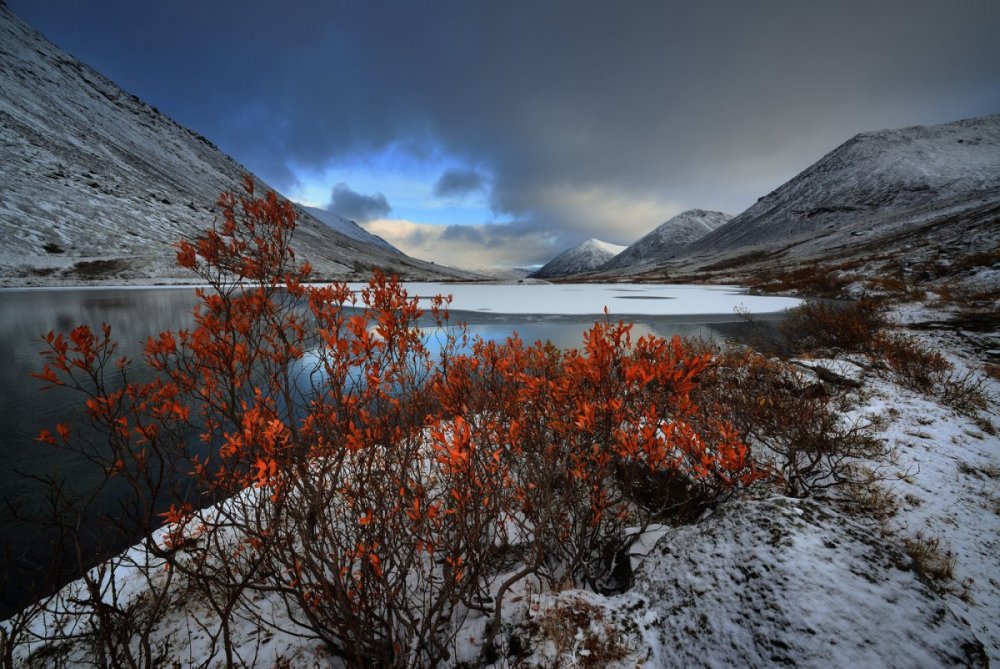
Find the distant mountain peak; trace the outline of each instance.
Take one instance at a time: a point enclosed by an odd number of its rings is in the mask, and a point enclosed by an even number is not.
[[[618,271],[638,271],[653,263],[668,259],[687,246],[715,230],[731,220],[732,216],[721,212],[701,209],[689,209],[675,216],[660,225],[632,244],[601,267],[601,271],[607,270]]]
[[[612,244],[595,238],[591,238],[561,253],[531,275],[532,278],[554,278],[591,271],[602,265],[626,248],[624,246]]]
[[[586,249],[595,249],[609,253],[614,254],[620,253],[626,247],[621,245],[612,244],[595,238],[591,238],[580,244],[577,248]]]

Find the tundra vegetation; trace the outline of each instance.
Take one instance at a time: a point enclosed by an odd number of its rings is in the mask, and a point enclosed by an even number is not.
[[[836,484],[857,482],[852,463],[884,451],[868,424],[842,420],[846,389],[818,384],[774,354],[834,348],[883,353],[888,369],[914,387],[953,396],[956,405],[978,407],[976,389],[948,375],[948,362],[900,335],[889,335],[876,305],[810,306],[789,317],[766,351],[632,335],[630,324],[603,319],[585,333],[582,348],[565,350],[512,337],[502,342],[474,339],[448,313],[448,298],[436,296],[424,310],[396,279],[377,272],[358,294],[345,284],[311,285],[309,265],[297,263],[292,246],[295,210],[273,193],[258,197],[249,178],[242,192],[221,195],[221,221],[196,239],[179,242],[177,261],[203,279],[191,328],[149,338],[141,364],[118,356],[110,325],[46,335],[42,382],[79,391],[86,405],[86,425],[57,424],[39,434],[38,441],[87,457],[121,504],[109,517],[135,548],[94,568],[80,550],[75,552],[82,584],[71,598],[48,597],[13,618],[0,634],[0,663],[160,667],[177,661],[243,667],[256,659],[232,640],[235,625],[255,624],[263,637],[278,632],[308,636],[350,667],[437,666],[452,659],[458,631],[470,616],[482,617],[482,662],[511,646],[502,623],[504,602],[527,579],[545,589],[582,588],[605,594],[631,587],[630,547],[650,524],[691,523],[725,500],[761,489],[802,497]],[[82,519],[99,513],[100,489],[81,501],[53,482],[51,512],[65,549],[82,546]],[[197,658],[186,657],[183,642],[154,633],[167,612],[195,597],[214,614],[196,625],[205,647]],[[73,643],[74,653],[57,653],[60,643]]]

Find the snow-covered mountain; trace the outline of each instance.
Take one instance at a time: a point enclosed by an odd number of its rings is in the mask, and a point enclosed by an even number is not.
[[[765,197],[721,228],[690,245],[679,255],[682,262],[673,266],[709,268],[753,262],[770,263],[855,254],[862,251],[907,252],[954,246],[956,250],[983,250],[996,246],[1000,232],[995,210],[1000,202],[1000,114],[932,126],[921,126],[859,134]]]
[[[338,232],[351,238],[377,246],[395,254],[404,255],[401,251],[382,238],[369,232],[357,223],[325,209],[302,205],[297,205],[301,210]]]
[[[4,4],[0,3],[0,236],[0,285],[67,284],[91,280],[110,282],[146,282],[190,277],[175,265],[172,244],[211,225],[220,192],[239,188],[245,169],[203,137],[178,124],[59,49],[12,14]],[[319,278],[363,278],[374,265],[413,279],[466,278],[471,275],[410,258],[383,243],[325,225],[309,215],[302,215],[293,243],[299,258],[311,262]]]
[[[653,263],[670,258],[682,249],[728,222],[733,216],[721,212],[698,209],[691,209],[674,216],[629,246],[602,266],[600,270],[640,271]]]
[[[603,265],[618,254],[625,250],[625,246],[612,244],[592,238],[561,253],[529,276],[533,278],[554,278],[591,271]]]

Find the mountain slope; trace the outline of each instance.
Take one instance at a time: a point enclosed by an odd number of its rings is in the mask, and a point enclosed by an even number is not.
[[[325,209],[302,205],[298,205],[304,212],[336,231],[353,239],[380,247],[389,252],[400,255],[405,255],[398,249],[382,238],[369,232],[357,223]]]
[[[692,209],[671,218],[632,244],[604,265],[600,270],[640,270],[657,261],[668,259],[685,247],[703,237],[731,220],[732,216],[721,212]]]
[[[181,238],[192,236],[212,223],[219,192],[240,187],[245,169],[201,136],[181,126],[51,44],[0,4],[0,219],[0,233],[5,241],[0,253],[0,282],[9,285],[79,283],[86,280],[146,282],[191,276],[175,266],[172,245]],[[470,277],[467,273],[449,270],[340,233],[306,215],[302,217],[293,242],[299,257],[312,263],[318,277],[362,278],[375,265],[409,278]]]
[[[554,278],[591,271],[603,265],[625,249],[626,247],[605,242],[592,238],[559,254],[531,275],[532,278]]]
[[[966,243],[970,250],[997,241],[979,225],[973,226],[983,235],[953,237],[946,228],[960,225],[964,215],[1000,204],[1000,114],[943,124],[864,133],[854,137],[719,229],[690,245],[679,256],[686,267],[738,264],[758,257],[772,262],[778,257],[793,259],[818,258],[834,253],[849,255],[853,249],[876,249],[881,242],[901,241],[927,225],[938,228],[933,238],[941,243]]]

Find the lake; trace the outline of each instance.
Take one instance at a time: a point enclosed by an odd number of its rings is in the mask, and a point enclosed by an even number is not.
[[[40,391],[43,384],[28,375],[41,369],[40,336],[51,330],[65,333],[83,322],[94,327],[108,321],[124,355],[140,359],[145,338],[165,330],[192,326],[191,312],[196,300],[192,287],[110,288],[0,290],[0,346],[4,364],[0,366],[0,469],[0,496],[36,508],[45,501],[39,495],[39,484],[22,475],[67,477],[77,489],[85,489],[95,475],[88,463],[34,440],[40,429],[53,427],[57,422],[75,423],[82,414],[80,394],[59,389]],[[580,346],[582,333],[609,308],[610,318],[634,321],[636,335],[651,333],[666,337],[676,334],[716,340],[737,334],[743,322],[734,309],[744,309],[763,319],[780,318],[784,310],[799,303],[793,298],[746,295],[732,287],[707,286],[528,284],[408,284],[409,293],[427,299],[436,294],[453,294],[452,319],[466,321],[471,333],[487,339],[503,339],[517,331],[525,342],[550,340],[559,347]],[[4,551],[34,562],[47,559],[44,531],[31,524],[0,522],[0,544]],[[6,575],[8,605],[0,605],[0,619],[6,618],[27,596],[26,572],[19,571]]]

